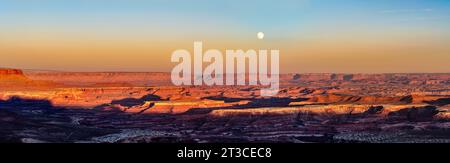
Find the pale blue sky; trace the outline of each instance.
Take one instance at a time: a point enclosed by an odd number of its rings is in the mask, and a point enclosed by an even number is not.
[[[307,30],[313,30],[318,32],[326,26],[332,25],[341,28],[350,27],[354,25],[360,25],[360,30],[377,31],[381,28],[391,28],[428,29],[448,33],[450,26],[450,1],[446,0],[318,0],[283,0],[279,1],[267,0],[162,0],[45,0],[34,1],[14,0],[0,0],[0,22],[4,28],[11,27],[35,26],[37,28],[44,28],[48,27],[63,30],[69,30],[73,28],[83,28],[88,30],[101,32],[105,30],[136,29],[140,32],[152,32],[163,29],[167,30],[167,34],[190,32],[201,32],[210,31],[216,33],[221,30],[261,31],[274,32],[281,36],[294,36]],[[217,31],[207,28],[219,28]],[[179,28],[184,26],[189,28]]]

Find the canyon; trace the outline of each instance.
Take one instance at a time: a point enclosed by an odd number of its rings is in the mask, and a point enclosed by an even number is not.
[[[208,142],[287,142],[298,143],[309,142],[332,143],[389,143],[394,142],[433,143],[450,142],[450,73],[397,74],[280,74],[280,89],[277,95],[269,97],[261,96],[260,91],[264,86],[175,86],[171,84],[170,73],[158,72],[68,72],[25,70],[0,68],[0,141],[29,143],[52,142],[92,143],[183,142],[203,143]]]

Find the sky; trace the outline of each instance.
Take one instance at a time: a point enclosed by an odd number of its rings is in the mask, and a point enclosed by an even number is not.
[[[193,41],[202,41],[204,49],[220,49],[224,54],[226,49],[280,49],[280,72],[287,73],[417,73],[423,72],[438,73],[450,73],[450,0],[264,0],[77,0],[0,0],[0,67],[9,67],[27,69],[73,71],[160,71],[170,72],[175,64],[170,62],[171,53],[178,49],[186,49],[192,52]],[[256,37],[257,32],[265,32],[265,37],[261,40]]]

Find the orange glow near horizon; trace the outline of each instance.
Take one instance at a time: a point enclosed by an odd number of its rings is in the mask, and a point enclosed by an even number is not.
[[[280,64],[282,72],[320,72],[355,73],[379,73],[402,72],[410,73],[419,72],[450,72],[450,55],[447,55],[450,49],[445,42],[438,40],[387,40],[364,39],[350,40],[335,38],[331,40],[321,39],[279,41],[261,40],[247,40],[243,39],[238,41],[210,40],[204,41],[204,49],[219,49],[224,53],[226,49],[247,49],[278,48],[281,53]],[[174,64],[170,62],[170,54],[177,49],[186,49],[192,52],[193,40],[126,40],[78,39],[41,39],[5,40],[3,37],[0,41],[0,49],[3,57],[1,67],[7,67],[71,71],[148,71],[169,72]]]
[[[280,69],[282,73],[420,73],[450,73],[450,24],[447,17],[450,12],[450,3],[418,0],[418,4],[412,4],[401,0],[397,3],[384,3],[377,0],[365,2],[350,0],[346,3],[338,1],[328,1],[321,3],[315,0],[260,2],[256,5],[254,1],[229,1],[203,2],[195,5],[185,1],[170,3],[162,1],[113,1],[106,4],[102,1],[60,1],[46,0],[39,3],[35,2],[4,1],[0,8],[0,67],[30,69],[72,71],[125,71],[170,72],[174,64],[170,62],[171,53],[178,49],[186,49],[192,52],[193,41],[203,41],[204,49],[219,49],[224,53],[226,49],[280,49]],[[261,31],[265,33],[264,39],[257,39],[256,34]]]

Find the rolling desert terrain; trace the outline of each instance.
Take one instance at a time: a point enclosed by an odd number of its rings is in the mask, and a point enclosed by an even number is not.
[[[259,95],[260,86],[188,86],[180,87],[171,85],[170,73],[158,72],[67,72],[27,70],[0,68],[0,141],[30,143],[49,142],[90,143],[109,143],[164,142],[171,143],[182,142],[193,143],[224,142],[329,143],[450,143],[450,74],[284,74],[280,75],[280,92],[274,97],[263,97]]]

